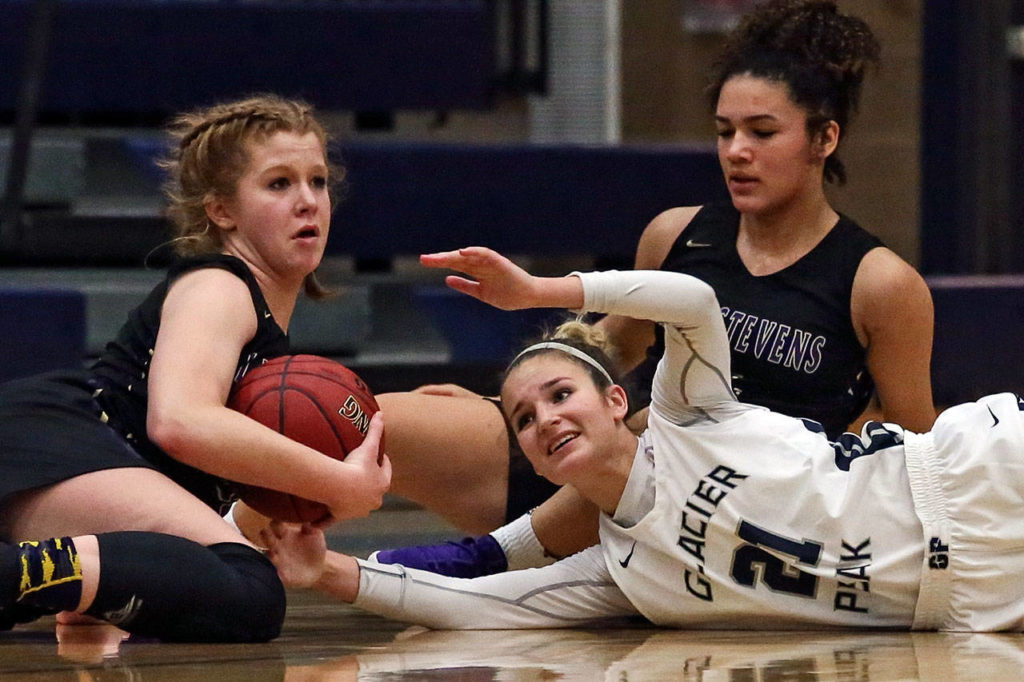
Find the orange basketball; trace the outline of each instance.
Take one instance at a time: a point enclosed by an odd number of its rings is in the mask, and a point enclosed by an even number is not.
[[[342,364],[323,357],[311,355],[295,355],[276,358],[246,373],[234,386],[228,400],[228,406],[290,438],[333,458],[342,460],[363,441],[371,418],[379,409],[373,394],[361,378]],[[275,519],[294,522],[313,522],[323,519],[330,512],[325,505],[286,493],[255,486],[242,486],[241,499],[258,512]]]

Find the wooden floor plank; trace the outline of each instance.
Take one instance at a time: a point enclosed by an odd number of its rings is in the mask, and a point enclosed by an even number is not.
[[[0,680],[66,680],[78,682],[190,680],[304,682],[308,680],[613,680],[634,682],[648,680],[839,680],[862,682],[889,680],[1015,680],[1024,677],[1024,635],[913,633],[881,631],[841,632],[668,631],[637,624],[569,630],[446,632],[405,626],[326,601],[311,592],[292,592],[283,636],[271,643],[244,645],[192,645],[123,640],[120,632],[109,626],[58,626],[49,618],[0,636]]]

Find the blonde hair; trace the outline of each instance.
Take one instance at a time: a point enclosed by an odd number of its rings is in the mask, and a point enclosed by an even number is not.
[[[547,340],[558,341],[572,341],[579,345],[592,347],[598,350],[611,360],[616,354],[616,350],[603,330],[578,318],[573,318],[558,325]]]
[[[168,201],[167,212],[175,230],[172,245],[176,253],[186,256],[218,252],[222,246],[220,233],[211,223],[206,212],[206,204],[213,196],[232,197],[250,161],[249,145],[253,142],[262,142],[278,132],[313,133],[321,144],[326,160],[329,135],[315,117],[312,106],[300,100],[287,99],[271,94],[258,94],[240,100],[223,103],[178,115],[168,124],[168,132],[176,143],[167,156],[157,163],[169,173],[163,189]],[[312,273],[306,279],[306,293],[318,298],[326,292]],[[336,191],[344,177],[344,169],[328,164],[332,192]]]
[[[539,343],[528,346],[523,352],[519,353],[503,373],[505,378],[526,359],[542,354],[558,352],[567,359],[578,364],[586,370],[598,388],[603,389],[611,385],[620,383],[615,370],[613,359],[615,352],[606,334],[593,325],[576,318],[562,323],[551,332],[544,335]],[[568,353],[545,345],[545,342],[552,342],[569,347],[587,356],[593,363],[577,357],[572,353]]]

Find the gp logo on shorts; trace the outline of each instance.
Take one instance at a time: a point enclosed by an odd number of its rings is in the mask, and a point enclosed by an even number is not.
[[[939,537],[931,537],[929,544],[929,550],[928,565],[931,570],[945,570],[948,566],[949,561],[948,556],[948,545],[943,543]]]

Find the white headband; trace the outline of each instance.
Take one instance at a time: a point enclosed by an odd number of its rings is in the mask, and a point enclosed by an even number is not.
[[[509,365],[513,366],[525,355],[540,350],[550,349],[559,351],[580,359],[594,368],[611,384],[615,383],[606,369],[596,360],[586,353],[572,346],[563,343],[555,342],[542,342],[530,346],[519,353]]]

